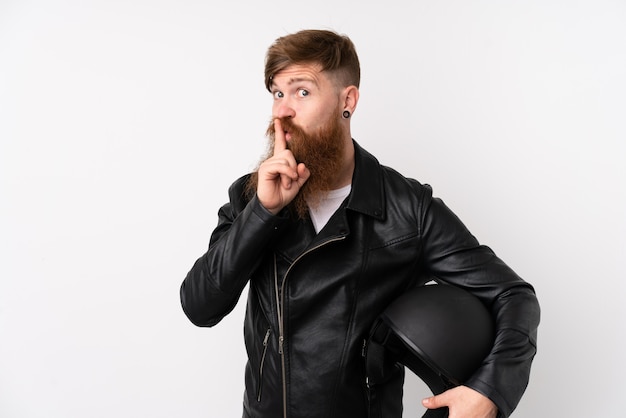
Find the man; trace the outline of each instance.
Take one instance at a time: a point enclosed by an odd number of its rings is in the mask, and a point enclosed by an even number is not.
[[[234,308],[245,286],[249,283],[244,335],[248,358],[245,374],[244,417],[367,417],[370,400],[361,348],[371,326],[385,307],[406,290],[432,280],[458,286],[478,296],[492,312],[497,327],[493,350],[466,384],[422,401],[427,408],[449,407],[450,417],[468,418],[508,416],[516,406],[527,384],[536,344],[539,307],[532,287],[505,265],[488,247],[481,246],[452,212],[441,201],[432,197],[431,188],[383,166],[352,139],[349,124],[359,99],[360,66],[354,46],[348,38],[329,31],[306,30],[280,38],[268,50],[265,69],[266,86],[273,96],[272,121],[268,129],[271,147],[256,172],[238,179],[229,189],[230,201],[219,210],[219,222],[211,237],[208,252],[198,259],[180,287],[182,306],[189,319],[198,326],[214,326]],[[402,374],[391,379],[380,397],[384,416],[401,417]]]

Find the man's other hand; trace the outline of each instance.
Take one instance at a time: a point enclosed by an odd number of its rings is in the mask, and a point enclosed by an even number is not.
[[[422,401],[423,405],[429,409],[434,409],[444,407],[449,407],[449,418],[496,418],[498,410],[496,406],[491,400],[480,393],[472,389],[465,386],[459,386],[448,390],[438,395],[427,398]]]

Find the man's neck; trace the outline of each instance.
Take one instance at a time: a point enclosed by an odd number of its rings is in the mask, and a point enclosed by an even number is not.
[[[344,153],[342,166],[337,176],[337,181],[333,184],[332,189],[338,189],[346,186],[351,184],[355,165],[355,154],[354,145],[350,136],[349,140],[345,141]]]

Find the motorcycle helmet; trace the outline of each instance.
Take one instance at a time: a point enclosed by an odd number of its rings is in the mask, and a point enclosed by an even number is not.
[[[405,366],[417,375],[431,390],[436,395],[461,384],[471,376],[491,350],[494,338],[494,325],[490,313],[478,298],[459,288],[448,285],[438,284],[413,288],[402,295],[389,305],[378,318],[372,327],[366,347],[366,366],[370,385],[384,383],[388,375],[398,363]],[[444,412],[437,410],[428,410],[424,417],[447,416],[447,407]]]

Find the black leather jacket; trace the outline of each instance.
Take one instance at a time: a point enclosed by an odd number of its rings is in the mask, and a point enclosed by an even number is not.
[[[189,319],[198,326],[213,326],[233,309],[246,285],[250,283],[244,330],[248,361],[245,373],[244,417],[331,418],[368,417],[369,399],[362,349],[371,324],[387,305],[408,288],[421,285],[432,279],[461,287],[478,296],[492,310],[496,323],[496,338],[493,350],[466,385],[486,395],[498,406],[501,416],[508,416],[516,406],[526,387],[536,347],[536,331],[539,320],[539,306],[532,287],[520,278],[487,247],[480,245],[455,215],[438,199],[433,198],[430,188],[379,164],[376,159],[355,143],[355,171],[350,195],[319,234],[315,233],[311,223],[290,218],[286,212],[274,217],[263,208],[255,197],[246,199],[243,189],[248,177],[239,178],[229,189],[230,201],[219,210],[219,223],[211,237],[208,251],[196,261],[181,286],[182,307]],[[389,382],[388,390],[381,391],[384,417],[401,417],[402,376]]]

